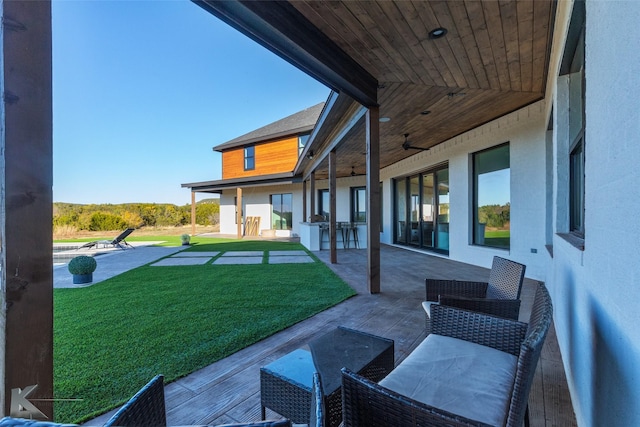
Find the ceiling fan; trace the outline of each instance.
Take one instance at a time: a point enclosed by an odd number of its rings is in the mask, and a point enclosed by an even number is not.
[[[426,151],[430,149],[428,148],[417,147],[411,146],[410,140],[409,142],[408,139],[409,134],[407,133],[404,134],[405,139],[402,145],[403,150],[414,149],[422,151]]]

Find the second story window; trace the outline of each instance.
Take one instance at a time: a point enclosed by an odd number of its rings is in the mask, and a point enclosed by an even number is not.
[[[248,146],[244,148],[244,169],[245,171],[250,170],[254,170],[255,168],[255,147],[253,146]]]

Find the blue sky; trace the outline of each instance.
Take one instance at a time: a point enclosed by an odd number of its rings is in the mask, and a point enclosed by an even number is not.
[[[181,188],[180,184],[221,178],[221,157],[212,147],[325,100],[330,92],[327,88],[233,29],[196,5],[186,0],[142,1],[81,1],[53,0],[53,39],[54,201],[77,203],[111,203],[146,202],[184,204],[190,203],[190,190]],[[208,196],[198,195],[198,200]]]

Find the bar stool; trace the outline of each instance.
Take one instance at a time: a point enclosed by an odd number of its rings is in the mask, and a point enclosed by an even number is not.
[[[330,237],[329,229],[329,225],[327,224],[322,224],[319,226],[320,232],[320,236],[319,249],[322,250],[322,247],[324,239],[323,239],[326,232],[329,237]]]
[[[350,235],[353,234],[354,248],[359,249],[358,230],[357,223],[350,223],[348,228],[347,231],[347,240],[346,245],[347,249],[350,245],[350,239],[351,241]]]

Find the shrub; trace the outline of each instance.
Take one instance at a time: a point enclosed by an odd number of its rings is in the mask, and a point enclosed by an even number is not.
[[[68,265],[68,269],[71,274],[79,275],[83,275],[93,273],[97,267],[97,263],[93,257],[89,256],[82,255],[72,259]]]

